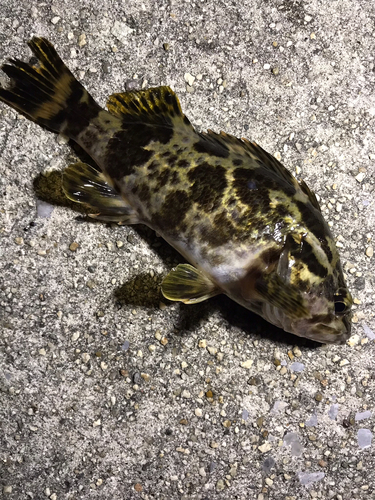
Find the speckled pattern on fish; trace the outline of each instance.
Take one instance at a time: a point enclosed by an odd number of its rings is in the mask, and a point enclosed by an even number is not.
[[[40,62],[36,67],[14,59],[2,68],[12,81],[9,88],[0,90],[0,99],[41,125],[66,135],[82,146],[95,162],[98,168],[79,163],[65,169],[63,182],[65,193],[70,199],[90,206],[96,218],[130,224],[143,223],[155,230],[185,257],[190,264],[182,264],[168,274],[162,285],[162,293],[169,299],[193,304],[222,292],[286,331],[322,342],[344,341],[350,335],[352,298],[345,284],[336,245],[315,196],[303,181],[299,183],[277,160],[256,144],[222,133],[198,133],[182,112],[177,96],[168,86],[110,96],[106,111],[99,107],[63,63],[50,43],[43,38],[35,38],[28,43]]]

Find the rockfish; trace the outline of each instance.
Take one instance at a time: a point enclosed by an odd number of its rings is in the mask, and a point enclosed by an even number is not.
[[[352,298],[345,282],[336,245],[315,196],[304,181],[298,182],[279,161],[256,144],[224,133],[197,132],[182,111],[176,94],[167,86],[114,94],[109,97],[106,110],[99,106],[63,63],[51,43],[42,38],[33,38],[28,44],[38,60],[35,65],[12,59],[2,69],[10,78],[9,88],[0,88],[0,99],[36,123],[68,137],[80,145],[91,157],[96,166],[80,163],[68,166],[63,173],[63,189],[69,199],[89,206],[95,218],[127,224],[145,224],[157,232],[189,262],[180,264],[166,276],[161,286],[163,295],[170,300],[193,304],[222,293],[285,331],[321,342],[341,342],[350,336]]]

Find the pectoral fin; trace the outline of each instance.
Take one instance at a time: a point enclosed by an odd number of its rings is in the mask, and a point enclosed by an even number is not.
[[[214,283],[200,271],[189,264],[180,264],[168,274],[162,282],[161,289],[164,297],[172,301],[180,301],[189,304],[197,303],[203,301],[220,293],[220,292]]]
[[[298,318],[308,317],[309,313],[305,305],[305,302],[301,294],[293,287],[287,284],[276,274],[272,273],[258,278],[255,283],[255,292],[272,305],[282,310],[291,317]]]
[[[65,195],[70,199],[75,202],[84,204],[90,207],[94,213],[89,216],[104,221],[118,222],[124,224],[135,224],[139,222],[138,218],[135,212],[126,202],[122,197],[108,182],[104,174],[88,164],[78,162],[67,167],[63,173],[63,181],[62,185]]]

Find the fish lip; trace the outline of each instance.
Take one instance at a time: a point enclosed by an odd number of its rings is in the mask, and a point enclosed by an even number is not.
[[[299,322],[292,322],[288,327],[283,329],[300,337],[306,338],[324,344],[343,344],[351,337],[351,325],[350,318],[344,318],[348,320],[344,321],[340,328],[333,326],[333,323],[318,323],[314,325],[304,324],[303,321]]]
[[[346,326],[340,331],[333,327],[329,325],[321,323],[321,324],[316,325],[316,327],[309,332],[303,333],[305,337],[318,342],[328,344],[342,344],[346,342],[350,338],[351,334],[351,328]]]

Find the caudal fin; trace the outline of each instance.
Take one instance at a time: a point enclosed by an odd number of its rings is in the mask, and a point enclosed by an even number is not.
[[[9,88],[0,88],[0,99],[7,104],[37,123],[54,131],[63,133],[74,139],[77,135],[98,113],[101,109],[65,65],[50,42],[43,38],[34,38],[27,43],[38,60],[38,65],[29,64],[16,59],[12,59],[1,67],[11,80]]]

